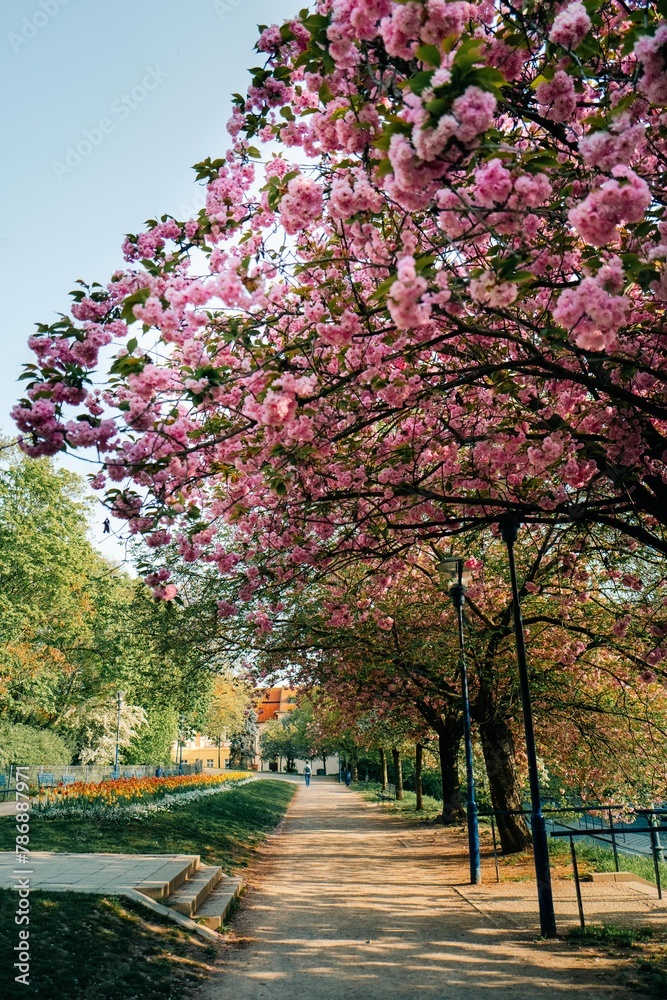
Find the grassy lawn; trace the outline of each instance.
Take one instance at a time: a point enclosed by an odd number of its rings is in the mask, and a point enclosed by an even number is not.
[[[108,1000],[181,1000],[210,973],[216,949],[201,938],[125,899],[102,897],[90,894],[33,892],[30,897],[31,982],[29,987],[13,982],[13,949],[18,940],[15,922],[16,896],[12,890],[0,890],[0,965],[3,969],[1,994],[4,1000],[32,996],[45,1000],[87,1000],[98,995]],[[255,847],[280,821],[297,787],[293,783],[264,780],[143,818],[112,823],[86,822],[79,819],[31,819],[31,847],[35,850],[88,852],[201,854],[203,862],[219,864],[228,871],[246,866]],[[13,850],[15,826],[13,817],[0,818],[0,850]]]
[[[603,925],[589,925],[584,932],[578,928],[569,932],[567,938],[573,946],[591,949],[593,954],[610,955],[622,962],[624,985],[635,989],[640,994],[653,1000],[663,1000],[667,995],[667,934],[652,928],[630,928],[607,924]]]
[[[431,821],[440,815],[442,811],[442,802],[426,795],[423,796],[423,810],[416,811],[416,796],[414,792],[404,790],[404,797],[401,801],[386,802],[381,806],[402,818],[423,821]],[[361,793],[367,800],[377,802],[381,784],[377,782],[359,782],[352,785],[353,789]]]
[[[139,854],[172,853],[201,854],[203,862],[217,864],[228,870],[246,865],[255,846],[280,821],[296,789],[292,783],[272,780],[260,780],[237,789],[174,807],[170,810],[120,821],[88,821],[77,818],[47,819],[34,816],[31,820],[31,849],[38,851],[135,853]],[[15,824],[13,817],[1,817],[0,822],[0,851],[14,850]]]
[[[202,981],[210,972],[217,948],[197,936],[189,934],[167,919],[153,914],[128,900],[62,892],[36,892],[31,895],[31,969],[29,986],[14,982],[11,956],[16,940],[14,917],[16,898],[12,890],[0,890],[0,953],[7,958],[3,973],[2,997],[8,999],[34,997],[44,1000],[87,1000],[98,995],[106,1000],[179,1000],[190,992],[191,986]]]
[[[578,842],[576,848],[580,877],[584,877],[592,872],[611,872],[615,870],[613,851],[601,846]],[[499,864],[502,881],[520,881],[534,877],[532,852],[528,851],[499,858]],[[573,878],[569,842],[564,838],[549,838],[549,850],[554,876],[560,878]],[[619,852],[620,870],[632,872],[655,884],[655,872],[653,859],[646,856],[631,855]],[[663,890],[667,895],[667,863],[661,863],[660,868]]]

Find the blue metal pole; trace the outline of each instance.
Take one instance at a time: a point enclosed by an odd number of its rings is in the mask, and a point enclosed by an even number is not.
[[[548,842],[545,819],[542,811],[532,705],[523,624],[520,605],[514,551],[520,525],[517,521],[506,519],[500,523],[502,537],[507,547],[513,599],[513,613],[516,641],[518,666],[524,722],[531,801],[531,824],[541,930],[542,936],[546,938],[557,937],[557,932],[550,870]]]
[[[481,868],[478,811],[475,794],[472,735],[464,632],[463,623],[463,612],[466,588],[461,582],[450,587],[450,593],[457,611],[459,637],[462,698],[467,784],[467,819],[471,884],[476,885],[481,883]]]

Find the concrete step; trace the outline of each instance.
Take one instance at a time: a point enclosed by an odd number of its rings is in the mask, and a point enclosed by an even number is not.
[[[186,916],[191,918],[215,888],[222,877],[222,869],[217,866],[202,866],[167,899],[167,905]]]
[[[243,878],[223,875],[217,886],[193,915],[196,921],[213,930],[218,930],[225,920],[231,908],[233,901],[239,896],[243,886]]]
[[[174,893],[191,877],[200,869],[201,861],[200,856],[190,856],[185,855],[165,863],[164,867],[153,873],[151,880],[145,880],[136,884],[135,889],[154,900],[165,900]]]

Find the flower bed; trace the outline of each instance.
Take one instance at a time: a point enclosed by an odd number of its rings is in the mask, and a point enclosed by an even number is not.
[[[246,772],[229,772],[222,775],[184,775],[162,778],[132,778],[94,783],[79,782],[43,791],[32,807],[32,812],[44,818],[70,816],[102,819],[144,815],[158,810],[167,809],[178,803],[229,790],[250,779]]]

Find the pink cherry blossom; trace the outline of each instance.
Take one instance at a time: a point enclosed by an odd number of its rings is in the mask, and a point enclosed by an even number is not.
[[[280,203],[280,208],[282,223],[287,233],[293,235],[321,217],[323,205],[323,189],[318,183],[300,173],[299,176],[289,181],[286,193]]]
[[[667,24],[662,23],[653,36],[645,35],[639,38],[634,49],[634,54],[643,66],[643,74],[639,81],[639,88],[651,102],[662,106],[667,105],[667,62],[665,58],[665,47],[667,43]]]
[[[564,70],[559,69],[554,75],[552,80],[540,83],[535,91],[539,106],[540,113],[554,122],[567,122],[571,121],[576,111],[577,103],[574,81]]]
[[[592,25],[590,18],[583,4],[578,2],[572,2],[556,16],[548,39],[554,43],[573,50],[577,48],[591,29]]]
[[[617,226],[623,222],[635,223],[641,221],[651,202],[651,192],[646,182],[627,166],[618,165],[612,169],[612,179],[605,180],[600,186],[592,191],[585,200],[570,210],[568,217],[571,223],[586,242],[599,247],[615,240],[618,235]]]

